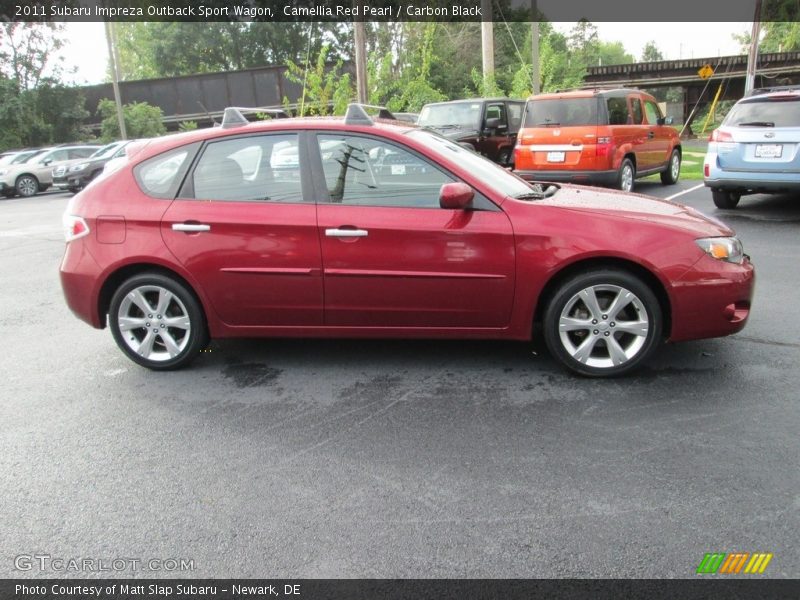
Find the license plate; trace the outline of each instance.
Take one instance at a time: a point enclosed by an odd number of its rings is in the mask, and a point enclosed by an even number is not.
[[[565,158],[565,152],[561,151],[553,151],[547,153],[547,162],[564,162]]]
[[[783,146],[780,144],[757,144],[755,150],[755,157],[760,158],[779,158],[782,154],[782,150]]]

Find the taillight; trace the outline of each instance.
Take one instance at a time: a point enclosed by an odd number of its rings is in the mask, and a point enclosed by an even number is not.
[[[612,153],[610,151],[612,147],[611,145],[612,137],[598,137],[596,147],[596,157],[605,157],[610,155]]]
[[[705,165],[704,163],[704,177],[708,178],[709,176],[710,178],[710,165],[706,163]]]
[[[66,242],[70,242],[85,236],[89,234],[90,230],[85,220],[81,217],[68,214],[65,213],[62,219]]]
[[[709,138],[709,141],[722,142],[733,142],[733,136],[728,132],[717,129],[714,130]]]

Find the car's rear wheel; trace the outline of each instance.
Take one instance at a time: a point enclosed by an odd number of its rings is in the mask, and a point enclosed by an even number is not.
[[[626,157],[623,161],[620,167],[617,185],[618,189],[626,192],[630,192],[634,189],[635,172],[635,168],[632,161]]]
[[[497,163],[502,166],[507,167],[512,166],[511,159],[512,156],[511,149],[506,148],[500,150],[497,156]]]
[[[625,271],[601,269],[582,273],[562,283],[550,299],[545,311],[543,325],[545,341],[552,355],[567,368],[582,375],[601,377],[620,375],[635,368],[651,355],[661,338],[662,324],[662,311],[655,294],[641,279]]]
[[[716,207],[722,209],[732,209],[737,206],[741,197],[741,194],[734,192],[716,189],[712,189],[712,198]]]
[[[68,189],[68,191],[74,194],[80,191],[82,187],[78,186],[70,186],[66,189]]]
[[[681,160],[681,156],[678,149],[674,149],[671,155],[667,170],[660,174],[662,184],[667,185],[671,185],[676,184],[680,176]]]
[[[208,341],[207,327],[202,309],[194,295],[181,283],[170,277],[155,273],[144,273],[132,277],[124,282],[116,291],[111,300],[109,312],[109,323],[114,339],[122,351],[136,363],[153,370],[171,370],[181,368],[189,364],[205,346]]]
[[[20,196],[29,197],[36,195],[40,190],[39,182],[33,175],[22,175],[17,180],[15,185],[16,191]]]

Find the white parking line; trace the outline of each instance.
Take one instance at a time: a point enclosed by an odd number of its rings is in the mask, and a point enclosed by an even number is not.
[[[701,183],[693,187],[669,196],[664,199],[671,200],[681,196],[698,189],[704,187],[705,183]]]

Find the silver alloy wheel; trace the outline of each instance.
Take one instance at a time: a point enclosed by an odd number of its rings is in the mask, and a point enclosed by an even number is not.
[[[29,197],[35,195],[38,191],[38,185],[36,181],[33,177],[29,176],[22,176],[17,182],[17,190],[19,194],[25,197]]]
[[[673,181],[677,181],[680,173],[680,157],[678,152],[673,152],[670,167],[671,176]]]
[[[142,285],[131,290],[122,301],[116,317],[122,339],[133,352],[146,359],[158,362],[170,360],[181,354],[189,343],[191,330],[191,320],[184,304],[176,294],[163,287],[155,285]]]
[[[633,169],[630,163],[625,163],[622,168],[620,180],[620,189],[623,191],[628,192],[632,191],[633,187],[633,181],[634,177],[633,173]]]
[[[572,358],[584,365],[596,368],[609,368],[621,366],[636,357],[645,345],[650,325],[648,313],[642,301],[630,291],[617,285],[595,285],[583,289],[572,296],[562,310],[559,320],[559,336],[562,345]]]

